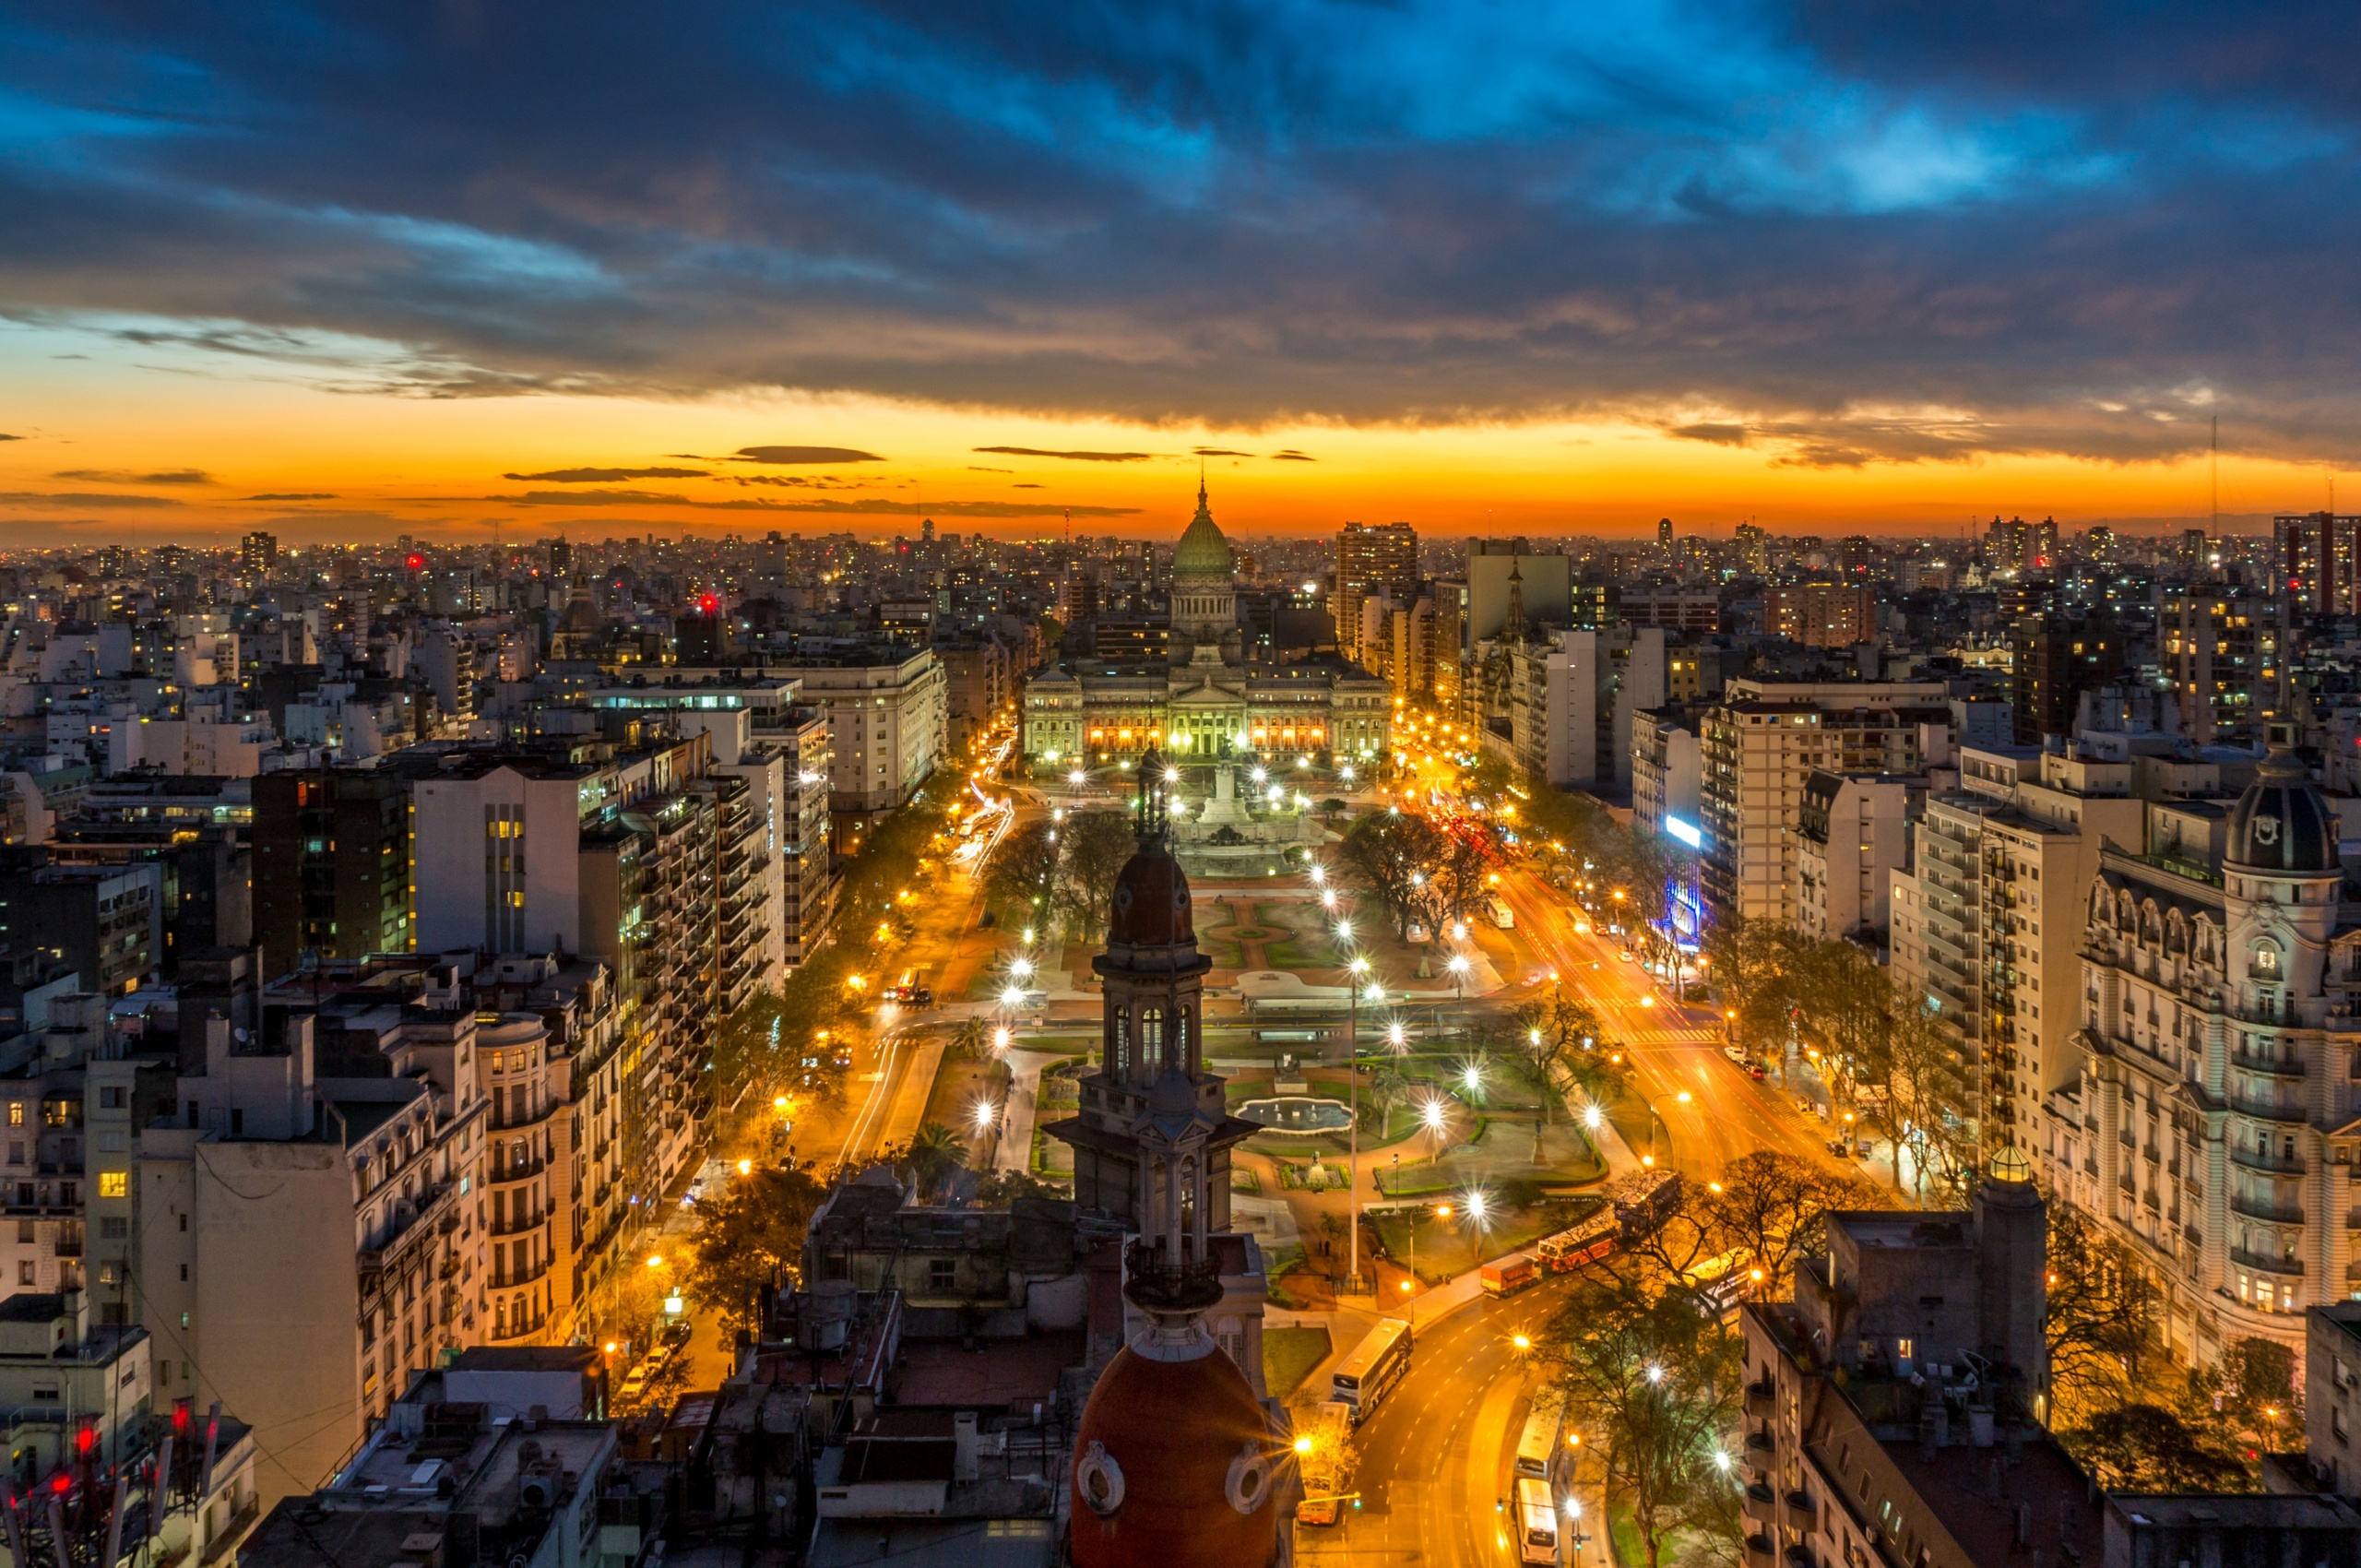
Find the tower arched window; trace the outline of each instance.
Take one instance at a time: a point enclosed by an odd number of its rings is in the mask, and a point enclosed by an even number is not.
[[[1128,1075],[1133,1065],[1130,1035],[1130,1015],[1128,1007],[1118,1007],[1112,1014],[1106,1050],[1110,1073],[1120,1079]]]
[[[1150,1007],[1142,1010],[1139,1055],[1142,1064],[1157,1068],[1163,1065],[1161,1055],[1163,1044],[1163,1014],[1160,1008]]]

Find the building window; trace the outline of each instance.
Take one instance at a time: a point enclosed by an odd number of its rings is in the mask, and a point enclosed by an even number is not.
[[[956,1261],[949,1258],[935,1258],[929,1261],[929,1289],[936,1293],[949,1292],[955,1289],[956,1278]]]
[[[128,1174],[124,1171],[106,1171],[101,1173],[99,1179],[99,1195],[102,1198],[121,1198],[128,1196]]]

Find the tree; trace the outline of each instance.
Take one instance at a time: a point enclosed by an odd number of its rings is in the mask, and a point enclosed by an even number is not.
[[[981,1016],[970,1016],[958,1026],[949,1043],[949,1054],[955,1060],[970,1060],[980,1059],[989,1053],[989,1035]]]
[[[918,1193],[924,1198],[939,1198],[950,1174],[966,1168],[967,1152],[958,1134],[941,1123],[928,1122],[923,1123],[896,1160],[907,1170]]]
[[[2152,1492],[2201,1492],[2241,1490],[2249,1478],[2245,1464],[2215,1436],[2157,1405],[2137,1402],[2097,1412],[2087,1422],[2062,1434],[2065,1444],[2104,1489]]]
[[[991,1170],[978,1178],[975,1197],[978,1207],[1006,1208],[1020,1199],[1054,1199],[1069,1195],[1056,1182],[1027,1170]]]
[[[1398,937],[1406,936],[1410,921],[1428,916],[1427,878],[1442,847],[1442,835],[1421,816],[1391,811],[1361,817],[1345,834],[1337,854],[1342,868],[1378,904]]]
[[[800,1277],[801,1254],[813,1216],[827,1193],[804,1165],[763,1167],[730,1182],[699,1202],[680,1281],[684,1293],[704,1307],[721,1314],[726,1329],[759,1331],[758,1304],[762,1289],[790,1287]]]
[[[1489,872],[1493,861],[1489,844],[1477,834],[1463,830],[1436,832],[1431,862],[1424,873],[1427,912],[1431,925],[1465,920],[1487,891]]]
[[[1658,1568],[1670,1536],[1684,1527],[1721,1536],[1735,1529],[1736,1511],[1717,1493],[1736,1486],[1721,1435],[1736,1423],[1744,1348],[1714,1317],[1701,1314],[1682,1294],[1649,1291],[1633,1282],[1595,1278],[1582,1281],[1538,1344],[1552,1385],[1564,1393],[1572,1422],[1603,1457],[1608,1491],[1625,1503],[1646,1553],[1647,1568]]]
[[[1050,901],[1055,886],[1058,849],[1052,823],[1038,819],[1010,831],[1003,837],[984,869],[981,892],[987,907],[1003,911],[1021,911],[1026,923],[1046,923],[1055,916]]]
[[[1516,1048],[1531,1064],[1545,1085],[1545,1105],[1549,1105],[1569,1089],[1579,1088],[1595,1100],[1607,1100],[1621,1090],[1627,1076],[1624,1067],[1611,1060],[1615,1053],[1598,1045],[1603,1030],[1598,1016],[1577,993],[1560,982],[1548,995],[1520,1005],[1512,1015]]]
[[[1882,1075],[1882,1099],[1872,1107],[1872,1117],[1896,1144],[1895,1181],[1902,1184],[1901,1151],[1907,1149],[1922,1199],[1942,1208],[1965,1205],[1976,1165],[1975,1133],[1960,1069],[1959,1047],[1946,1028],[1924,1007],[1910,1003],[1895,1016],[1883,1052],[1872,1057]]]
[[[1096,944],[1103,935],[1111,922],[1113,894],[1121,873],[1139,846],[1132,818],[1120,811],[1095,811],[1071,814],[1060,826],[1058,837],[1058,898],[1063,928],[1079,939]]]
[[[2056,1426],[2067,1428],[2128,1403],[2142,1357],[2157,1334],[2160,1296],[2146,1272],[2121,1243],[2105,1235],[2084,1212],[2060,1196],[2051,1195],[2047,1204],[2047,1284],[2044,1323]]]
[[[2213,1377],[2219,1410],[2266,1452],[2280,1452],[2291,1446],[2300,1447],[2303,1424],[2301,1381],[2295,1351],[2284,1344],[2252,1336],[2233,1340],[2225,1348]]]
[[[1730,1160],[1715,1183],[1684,1183],[1682,1206],[1693,1209],[1711,1248],[1738,1254],[1738,1265],[1762,1276],[1757,1290],[1782,1300],[1797,1260],[1826,1250],[1827,1218],[1832,1213],[1879,1206],[1880,1190],[1858,1176],[1829,1170],[1817,1162],[1770,1150],[1757,1150]]]

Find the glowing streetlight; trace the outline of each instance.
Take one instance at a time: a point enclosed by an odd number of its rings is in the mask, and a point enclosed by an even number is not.
[[[750,1175],[753,1168],[753,1161],[748,1158],[742,1158],[737,1162],[738,1174],[742,1177]]]
[[[974,1108],[973,1115],[976,1130],[979,1134],[989,1131],[995,1123],[995,1108],[991,1101],[979,1101]]]
[[[1600,1126],[1602,1120],[1600,1108],[1594,1104],[1585,1107],[1583,1112],[1583,1122],[1586,1129],[1595,1130]]]
[[[1024,991],[1013,984],[1002,992],[1000,1000],[1004,1006],[1012,1008],[1021,1006],[1025,998]]]
[[[1070,772],[1066,780],[1072,785],[1080,785],[1086,782],[1086,776],[1082,769],[1076,769]]]
[[[1664,1370],[1659,1364],[1651,1363],[1646,1369],[1645,1374],[1648,1382],[1652,1384],[1660,1384],[1664,1378]]]
[[[1352,934],[1352,925],[1349,920],[1338,921],[1336,928],[1336,936],[1339,941],[1350,941]]]
[[[1331,889],[1323,889],[1321,896],[1321,901],[1323,909],[1333,909],[1336,907],[1337,899],[1335,893]]]
[[[1402,1051],[1406,1043],[1405,1027],[1397,1021],[1388,1026],[1388,1042],[1396,1051]]]
[[[1011,1030],[1003,1026],[995,1028],[992,1038],[992,1043],[995,1049],[1004,1051],[1010,1045],[1012,1037]]]
[[[1026,958],[1019,957],[1011,964],[1011,972],[1021,979],[1028,977],[1033,973],[1033,965]]]
[[[1311,867],[1310,875],[1312,882],[1316,885],[1324,884],[1325,876],[1324,866],[1315,864]]]

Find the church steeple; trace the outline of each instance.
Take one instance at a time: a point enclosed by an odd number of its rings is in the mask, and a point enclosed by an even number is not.
[[[1508,582],[1509,598],[1506,617],[1506,633],[1509,640],[1514,643],[1523,643],[1525,636],[1525,615],[1522,593],[1522,580],[1520,568],[1513,557],[1512,570]]]

